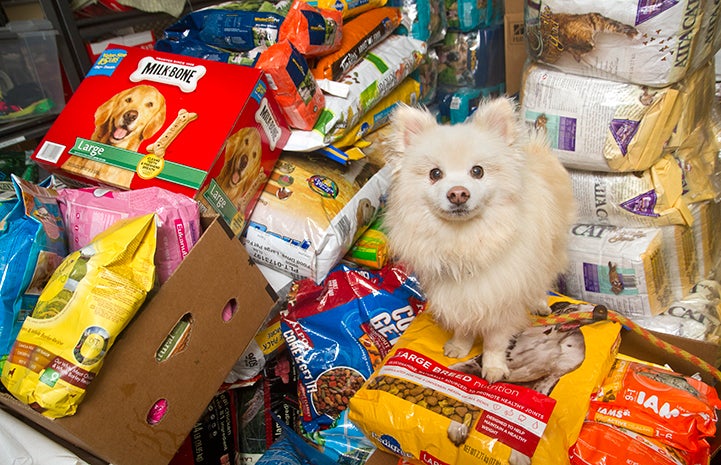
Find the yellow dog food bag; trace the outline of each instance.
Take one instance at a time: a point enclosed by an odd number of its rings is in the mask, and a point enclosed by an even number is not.
[[[549,338],[554,338],[557,351],[566,350],[568,344],[558,344],[569,334],[581,341],[577,366],[549,384],[540,379],[533,383],[498,382],[491,384],[462,366],[470,364],[482,353],[482,346],[477,342],[466,359],[450,359],[443,354],[443,345],[452,335],[438,326],[429,312],[424,312],[415,318],[379,367],[350,400],[349,418],[379,449],[423,463],[455,465],[488,464],[508,464],[512,454],[520,453],[531,457],[534,464],[569,464],[568,451],[578,436],[589,405],[590,396],[600,384],[608,372],[618,349],[620,325],[610,321],[578,321],[556,325],[531,327],[527,331],[536,334],[523,343],[528,346],[519,353],[541,356],[536,364],[526,363],[518,368],[519,377],[528,366],[540,367],[553,365],[561,356],[542,351],[549,349]],[[559,306],[565,312],[592,310],[592,305],[562,296],[549,297],[550,307]],[[452,441],[448,434],[449,428],[459,428],[462,424],[467,428],[467,435],[463,441]],[[542,386],[548,387],[549,395],[536,391]],[[521,344],[520,335],[516,343]]]
[[[53,274],[41,294],[32,314],[25,320],[3,368],[1,380],[9,392],[47,417],[58,418],[74,414],[90,383],[99,372],[105,357],[116,338],[130,321],[145,300],[155,281],[154,257],[156,246],[155,213],[118,221],[93,239],[87,246],[68,255]]]

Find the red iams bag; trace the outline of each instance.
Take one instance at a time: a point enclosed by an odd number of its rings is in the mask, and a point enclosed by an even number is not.
[[[587,420],[618,426],[655,439],[673,447],[693,452],[705,446],[699,442],[716,434],[717,409],[721,408],[721,401],[713,388],[699,380],[651,365],[627,360],[617,359],[603,384],[591,401]]]
[[[285,40],[272,45],[262,53],[255,66],[263,71],[270,87],[273,91],[277,102],[287,119],[289,126],[302,130],[311,130],[325,106],[325,98],[308,66],[306,59],[294,46],[290,41]]]
[[[316,57],[328,54],[337,50],[341,47],[342,31],[342,12],[335,10],[319,9],[307,3],[303,0],[295,0],[279,29],[279,41],[287,40],[293,43],[296,49],[306,57]]]

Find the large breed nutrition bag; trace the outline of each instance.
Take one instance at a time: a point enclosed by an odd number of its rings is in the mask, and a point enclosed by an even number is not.
[[[482,353],[481,345],[477,344],[466,359],[450,359],[443,354],[443,346],[451,335],[439,327],[428,312],[423,312],[414,319],[378,368],[350,400],[349,417],[380,450],[427,463],[441,463],[451,465],[475,465],[481,463],[506,464],[520,454],[533,457],[534,464],[569,464],[568,450],[574,443],[582,425],[591,395],[607,374],[615,355],[620,326],[610,321],[533,326],[516,337],[509,350],[511,381],[490,384],[480,377],[477,359]],[[553,306],[560,305],[565,311],[590,310],[592,305],[555,295],[548,301]]]

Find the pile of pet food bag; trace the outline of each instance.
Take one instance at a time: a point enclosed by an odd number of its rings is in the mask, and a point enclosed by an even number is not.
[[[652,9],[631,1],[602,5],[582,0],[571,2],[543,1],[525,11],[530,57],[524,68],[520,93],[521,115],[528,123],[545,130],[556,154],[570,173],[578,206],[578,223],[570,229],[570,268],[564,277],[565,293],[610,307],[634,319],[647,328],[684,337],[712,341],[718,340],[716,317],[707,318],[707,306],[718,290],[708,293],[698,283],[713,277],[719,253],[717,226],[719,211],[719,116],[716,92],[715,54],[721,43],[721,36],[715,24],[719,11],[711,2],[681,2]],[[598,32],[582,47],[572,41],[573,29]],[[562,22],[567,27],[553,28]]]
[[[398,102],[427,105],[446,124],[462,123],[481,99],[504,94],[503,6],[491,1],[397,0],[356,3],[296,0],[227,2],[190,13],[169,26],[155,46],[159,50],[262,69],[293,133],[260,195],[241,239],[255,262],[283,278],[278,301],[175,456],[171,464],[364,464],[378,450],[397,456],[400,463],[476,464],[482,463],[604,465],[634,463],[693,465],[708,464],[721,402],[715,388],[719,374],[704,364],[693,374],[631,358],[618,349],[628,321],[645,336],[648,330],[718,344],[721,333],[719,267],[719,154],[721,115],[714,91],[714,53],[720,48],[719,9],[711,1],[616,7],[583,0],[536,2],[525,7],[529,52],[519,97],[522,118],[547,132],[554,150],[572,175],[580,220],[569,232],[571,265],[547,300],[551,313],[514,338],[515,374],[507,381],[490,384],[479,376],[480,340],[464,360],[448,359],[441,348],[449,336],[426,312],[422,284],[391,256],[383,231],[383,204],[390,177],[384,165],[389,116]],[[73,185],[55,175],[41,180],[25,165],[16,168],[0,199],[0,380],[5,391],[52,419],[75,414],[112,345],[147,299],[171,274],[203,233],[197,204],[193,199],[157,188],[124,191]],[[610,44],[594,29],[591,51],[564,49],[557,24],[574,20],[577,30],[633,22]],[[633,33],[652,41],[688,45],[688,59],[682,68],[665,67],[669,60],[623,41]],[[597,54],[609,61],[641,63],[636,69],[607,65]],[[697,26],[690,32],[682,28],[691,13]]]

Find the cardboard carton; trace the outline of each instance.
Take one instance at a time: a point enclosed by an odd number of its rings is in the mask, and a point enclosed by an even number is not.
[[[716,367],[721,366],[721,346],[717,343],[707,341],[699,340],[653,331],[648,331],[653,335],[666,342],[695,356]],[[665,362],[671,364],[673,361]]]
[[[505,0],[504,5],[504,25],[505,47],[505,61],[506,93],[509,95],[516,95],[520,90],[523,65],[528,56],[526,45],[526,40],[524,34],[524,4],[523,0]]]
[[[139,47],[148,50],[153,50],[156,39],[153,31],[141,31],[139,32],[134,32],[113,37],[112,39],[90,42],[86,42],[86,49],[90,59],[93,63],[98,59],[103,51],[111,44],[121,44],[127,46]]]
[[[87,395],[75,415],[53,420],[46,418],[7,394],[0,394],[0,404],[40,429],[75,447],[93,459],[90,463],[111,463],[115,465],[165,465],[170,461],[208,405],[232,367],[261,326],[266,315],[274,303],[275,295],[260,271],[251,264],[244,247],[217,218],[209,226],[201,238],[168,281],[153,294],[112,347],[99,374],[88,387]],[[185,348],[160,362],[157,353],[177,323],[188,319],[192,322]],[[227,322],[224,318],[228,309],[238,310]]]
[[[290,133],[289,129],[259,69],[113,44],[104,50],[32,155],[32,159],[52,173],[93,184],[125,189],[135,189],[156,186],[200,200],[205,211],[217,212],[229,223],[236,234],[240,233]]]

